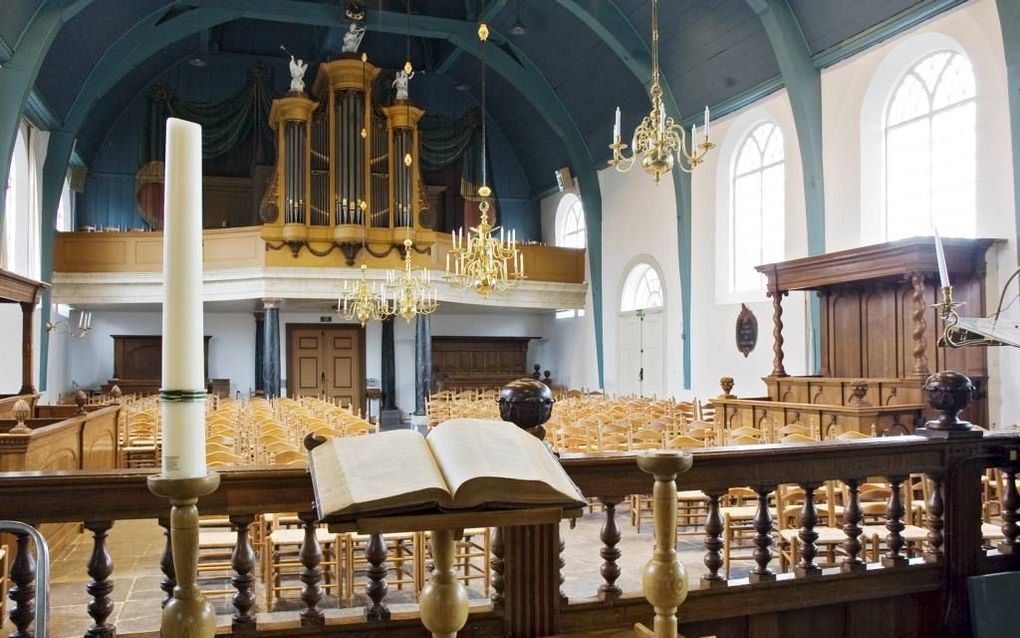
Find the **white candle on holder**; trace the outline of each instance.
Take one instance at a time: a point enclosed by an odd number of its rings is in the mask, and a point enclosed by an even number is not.
[[[697,154],[697,129],[696,124],[692,124],[691,135],[691,155],[693,156]]]
[[[620,139],[621,135],[621,111],[619,105],[615,111],[615,117],[613,133],[613,143],[617,143]]]
[[[172,479],[206,476],[205,450],[204,337],[202,291],[202,150],[201,127],[192,122],[171,118],[166,123],[165,183],[164,194],[164,291],[162,321],[162,477]]]
[[[950,283],[946,261],[942,241],[937,229],[937,227],[933,227],[934,231],[936,254],[940,279],[940,284],[942,288],[946,288],[950,287]]]
[[[709,108],[710,107],[706,106],[704,112],[704,136],[706,143],[709,139],[710,133],[710,115]]]

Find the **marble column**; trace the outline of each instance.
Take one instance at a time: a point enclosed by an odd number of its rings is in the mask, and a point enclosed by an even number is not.
[[[33,340],[34,324],[33,319],[35,306],[35,302],[20,302],[23,319],[23,325],[22,340],[23,344],[22,353],[22,384],[19,394],[35,394],[36,390],[33,381]]]
[[[264,394],[268,397],[280,397],[281,386],[280,349],[280,340],[279,299],[263,299],[264,315],[263,338],[263,365],[262,370]]]
[[[254,311],[255,325],[255,374],[254,389],[256,393],[260,393],[264,392],[264,349],[265,329],[264,310]]]
[[[385,318],[382,322],[381,343],[381,387],[383,395],[380,418],[381,425],[387,427],[400,424],[400,412],[396,404],[396,377],[394,323],[394,317],[390,316]]]
[[[415,359],[415,415],[423,418],[426,414],[426,401],[431,392],[432,357],[430,316],[418,314],[416,318]]]

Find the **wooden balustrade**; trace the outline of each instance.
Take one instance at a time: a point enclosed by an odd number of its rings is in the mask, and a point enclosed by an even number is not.
[[[746,446],[697,450],[691,470],[679,477],[680,490],[702,489],[709,501],[704,542],[708,574],[678,610],[683,635],[757,635],[752,627],[783,626],[790,635],[802,635],[805,626],[835,623],[835,635],[963,635],[968,625],[966,578],[977,574],[1020,569],[1020,497],[1013,482],[1020,467],[1020,434],[991,433],[976,441],[935,441],[913,436],[798,445]],[[581,491],[606,505],[607,521],[601,533],[602,583],[588,598],[561,603],[554,572],[538,570],[542,585],[522,590],[517,581],[520,556],[535,552],[535,531],[500,535],[494,560],[506,561],[501,605],[474,610],[461,635],[494,635],[513,625],[513,635],[580,631],[595,628],[625,627],[652,618],[652,609],[640,594],[621,592],[618,586],[620,550],[614,505],[634,494],[649,493],[650,477],[639,470],[632,454],[564,455],[561,462]],[[166,517],[166,503],[147,491],[145,469],[115,473],[10,473],[0,476],[0,519],[29,519],[35,524],[82,521],[94,536],[94,552],[87,563],[89,610],[94,622],[87,636],[112,635],[108,621],[113,567],[105,548],[112,521]],[[279,468],[224,469],[220,489],[200,501],[203,515],[228,515],[238,535],[232,559],[234,594],[233,633],[251,635],[256,620],[252,575],[254,558],[248,531],[256,513],[294,510],[294,504],[312,502],[311,482],[303,469]],[[369,542],[371,620],[325,618],[323,611],[323,550],[316,537],[312,514],[300,514],[305,533],[300,555],[303,608],[286,635],[317,635],[327,626],[332,634],[367,632],[364,622],[372,622],[372,634],[421,635],[420,619],[412,614],[389,615],[386,605],[387,550],[381,538]],[[753,567],[729,580],[723,572],[723,503],[730,488],[750,486],[756,508],[752,519]],[[803,491],[795,536],[801,548],[792,573],[776,573],[776,517],[770,512],[783,487]],[[909,505],[895,488],[921,474],[931,479],[923,547],[911,547],[924,555],[908,558],[905,532]],[[1005,477],[1002,493],[1002,543],[982,543],[980,485],[986,467],[1001,468]],[[866,544],[878,526],[865,524],[860,487],[881,476],[891,487],[885,507],[881,561],[867,564]],[[22,635],[28,635],[34,568],[19,537],[19,551],[12,566],[11,616]],[[834,539],[815,490],[833,480],[844,484],[842,536]],[[546,566],[558,564],[559,550],[554,527],[539,539]],[[843,549],[843,558],[830,567],[819,563],[820,546],[834,542]],[[167,553],[162,560],[165,592],[175,580]],[[870,627],[868,634],[850,631],[855,626]]]

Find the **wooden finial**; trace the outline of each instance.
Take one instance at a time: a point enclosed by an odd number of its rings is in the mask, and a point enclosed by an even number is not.
[[[23,399],[18,399],[15,403],[12,412],[12,416],[17,420],[17,424],[8,432],[12,434],[31,434],[31,429],[24,423],[27,419],[31,418],[32,412],[31,406]]]

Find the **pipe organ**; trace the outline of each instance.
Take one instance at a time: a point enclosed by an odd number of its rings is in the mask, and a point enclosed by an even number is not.
[[[314,255],[323,256],[338,247],[352,266],[357,252],[363,248],[376,257],[383,257],[410,237],[417,247],[426,248],[435,242],[435,232],[428,227],[420,175],[418,123],[425,112],[402,99],[389,106],[376,106],[371,89],[380,70],[363,59],[347,57],[321,64],[313,86],[314,101],[302,92],[291,92],[273,102],[269,123],[277,135],[277,162],[274,177],[261,208],[278,211],[263,218],[262,236],[270,248],[290,247],[296,257],[304,246]]]

